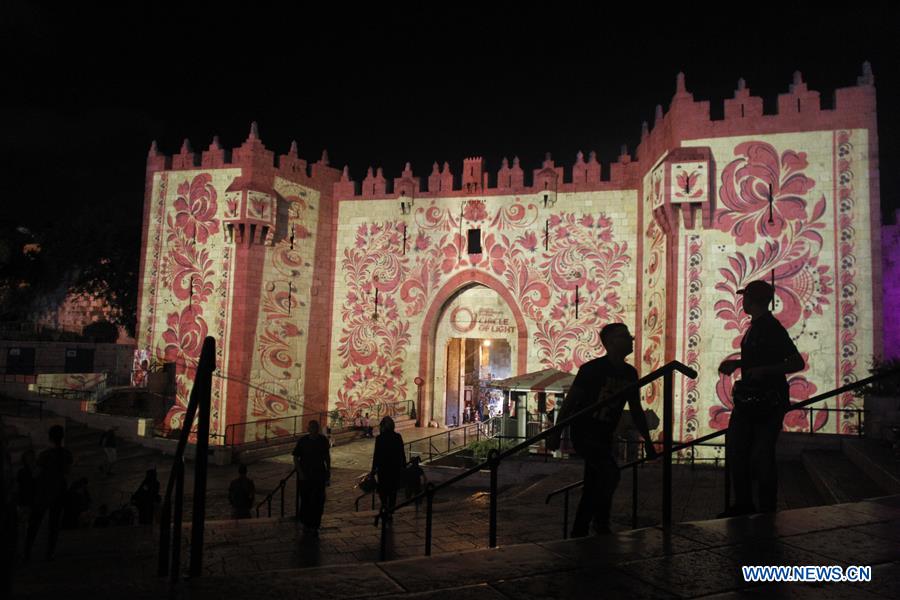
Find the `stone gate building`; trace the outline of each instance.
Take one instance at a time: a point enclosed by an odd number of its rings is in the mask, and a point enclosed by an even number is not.
[[[310,165],[298,156],[296,145],[279,157],[265,147],[254,124],[244,144],[228,152],[216,141],[198,155],[186,141],[179,153],[168,157],[152,146],[147,166],[137,343],[157,360],[176,362],[178,402],[167,418],[178,426],[204,335],[216,337],[219,376],[214,378],[212,431],[222,434],[228,424],[327,410],[348,416],[405,399],[416,399],[419,419],[449,423],[459,416],[476,348],[492,347],[473,362],[477,380],[552,368],[571,372],[601,351],[597,332],[607,321],[625,321],[637,335],[633,363],[643,374],[675,358],[699,370],[697,381],[676,379],[676,439],[688,440],[728,425],[732,379],[716,373],[719,362],[736,352],[748,322],[736,291],[751,280],[774,278],[777,294],[775,312],[807,359],[807,369],[790,377],[791,400],[798,401],[865,375],[871,359],[882,352],[881,251],[874,77],[866,64],[856,86],[835,90],[833,108],[821,109],[819,92],[809,90],[798,72],[772,115],[741,81],[724,108],[724,118],[711,120],[709,103],[694,100],[680,74],[669,110],[644,129],[634,157],[625,152],[607,169],[591,153],[564,167],[547,155],[541,167],[526,175],[516,158],[491,171],[481,158],[465,158],[461,171],[438,163],[423,177],[408,168],[391,180],[372,168],[361,183],[329,165],[326,155]],[[845,414],[820,412],[812,425],[822,432],[852,432],[857,420]],[[788,430],[809,430],[809,418],[797,412],[785,418]],[[661,386],[645,390],[643,401],[653,409],[661,401]],[[860,401],[847,394],[828,405],[853,406]]]

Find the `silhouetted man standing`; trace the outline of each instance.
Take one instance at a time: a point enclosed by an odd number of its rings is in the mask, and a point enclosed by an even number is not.
[[[317,421],[313,420],[308,423],[307,435],[299,439],[293,452],[296,468],[298,473],[301,503],[300,508],[300,520],[303,525],[305,534],[317,537],[320,526],[326,498],[326,493],[325,489],[330,479],[330,445],[328,439],[320,434],[320,426]]]
[[[585,460],[584,484],[571,535],[575,537],[587,536],[592,519],[597,533],[610,533],[610,515],[612,499],[620,477],[619,468],[614,455],[614,433],[627,402],[634,423],[645,440],[648,457],[655,457],[656,453],[651,441],[646,419],[640,401],[640,394],[636,385],[632,391],[616,396],[621,389],[638,381],[637,369],[625,362],[625,358],[633,352],[633,337],[624,323],[611,323],[603,327],[600,333],[601,342],[606,350],[606,355],[588,362],[581,366],[560,410],[558,422],[599,400],[602,401],[595,411],[582,415],[569,427],[576,451]],[[560,436],[558,432],[547,440],[548,450],[559,449]]]
[[[29,518],[25,550],[25,561],[30,560],[33,544],[45,514],[49,512],[49,540],[46,555],[48,560],[52,559],[56,546],[67,483],[66,478],[73,462],[72,454],[66,449],[62,447],[65,431],[61,425],[53,425],[48,432],[52,447],[41,452],[37,460],[39,473],[36,481],[34,506]]]
[[[751,318],[751,324],[741,342],[741,358],[722,361],[718,371],[729,376],[740,368],[742,377],[733,388],[734,408],[731,415],[726,440],[726,450],[737,503],[718,516],[727,517],[756,512],[753,500],[752,483],[755,471],[759,482],[759,507],[762,512],[776,511],[777,485],[777,466],[775,458],[775,446],[782,427],[784,414],[790,405],[786,374],[804,369],[804,361],[786,330],[768,309],[774,296],[774,288],[766,281],[753,281],[737,293],[743,294],[743,309]]]
[[[251,518],[251,510],[255,496],[255,487],[254,483],[247,475],[247,465],[241,464],[238,469],[239,473],[239,477],[232,481],[229,487],[229,500],[232,506],[234,519]]]

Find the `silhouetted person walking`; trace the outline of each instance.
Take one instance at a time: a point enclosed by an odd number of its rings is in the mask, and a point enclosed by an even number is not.
[[[18,523],[15,494],[13,493],[14,483],[13,470],[11,456],[9,449],[5,425],[0,418],[0,598],[12,598],[12,584],[15,572],[16,562],[16,552],[18,536]]]
[[[652,458],[656,456],[640,400],[640,393],[636,386],[631,392],[614,397],[619,390],[638,381],[637,369],[625,362],[625,358],[633,352],[633,337],[624,323],[611,323],[603,327],[600,333],[601,342],[606,350],[606,355],[582,364],[558,415],[558,422],[599,400],[603,401],[596,410],[581,416],[569,427],[575,450],[584,458],[584,482],[582,494],[576,513],[571,535],[576,538],[588,535],[592,519],[597,533],[610,533],[610,516],[612,499],[620,478],[619,467],[615,458],[614,434],[627,401],[634,424],[645,440],[647,455]],[[561,431],[547,439],[547,449],[554,450],[559,448]]]
[[[24,511],[29,511],[33,508],[35,493],[35,481],[37,468],[35,454],[33,449],[28,449],[22,455],[21,459],[22,465],[18,471],[16,477],[16,505]]]
[[[55,551],[66,489],[67,485],[66,478],[73,462],[72,454],[62,446],[65,432],[62,426],[54,425],[48,432],[52,447],[41,452],[37,459],[38,473],[35,486],[35,502],[29,520],[25,549],[25,561],[30,560],[33,544],[45,514],[49,512],[49,538],[46,556],[48,560],[52,558]]]
[[[389,416],[384,416],[380,423],[380,432],[376,439],[372,465],[372,473],[377,477],[377,487],[382,507],[391,508],[396,504],[397,491],[403,482],[403,474],[406,464],[406,460],[403,441],[401,435],[395,431],[395,425],[393,419]]]
[[[90,495],[87,487],[88,483],[87,478],[80,478],[74,482],[65,493],[64,506],[61,527],[63,529],[74,529],[79,527],[79,522],[81,514],[89,508],[91,501]]]
[[[100,470],[108,476],[112,474],[112,469],[117,459],[117,440],[115,428],[110,428],[102,433],[99,443],[103,450],[105,457],[105,463]]]
[[[300,502],[300,520],[303,526],[305,534],[317,537],[320,526],[326,498],[326,488],[330,479],[330,445],[328,439],[320,434],[320,424],[315,420],[311,420],[307,427],[308,435],[302,437],[297,443],[293,452],[294,458],[299,480]]]
[[[737,293],[743,294],[743,309],[751,318],[751,323],[741,342],[741,355],[739,359],[724,360],[718,370],[727,376],[741,369],[741,380],[735,383],[732,394],[734,406],[726,436],[726,455],[735,492],[735,504],[718,516],[727,517],[757,512],[753,501],[752,484],[755,473],[759,483],[759,508],[763,513],[776,511],[777,487],[777,466],[775,458],[775,446],[782,427],[784,415],[790,404],[786,374],[802,370],[804,362],[789,334],[769,310],[774,294],[774,288],[765,281],[753,281]]]
[[[233,514],[233,518],[238,519],[251,518],[251,510],[255,496],[255,486],[253,481],[247,477],[247,465],[241,464],[238,469],[239,476],[230,483],[229,490],[229,500],[232,507]]]
[[[138,488],[131,497],[132,504],[137,508],[138,514],[138,523],[143,525],[152,524],[156,504],[161,501],[160,492],[160,484],[157,477],[156,469],[148,469],[143,480]]]

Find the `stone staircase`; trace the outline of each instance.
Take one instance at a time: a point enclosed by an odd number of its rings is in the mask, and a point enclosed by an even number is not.
[[[265,599],[286,597],[307,599],[334,598],[502,599],[623,597],[628,598],[690,598],[720,594],[726,598],[748,595],[775,596],[862,598],[897,598],[900,583],[900,495],[858,502],[790,510],[774,514],[680,523],[667,532],[654,526],[605,536],[566,540],[548,538],[473,550],[449,549],[433,557],[419,556],[383,562],[364,556],[347,569],[328,563],[307,569],[301,565],[321,555],[321,542],[287,540],[279,532],[294,526],[273,520],[209,523],[203,577],[171,583],[156,577],[155,527],[64,532],[56,562],[34,563],[18,571],[13,592],[17,598],[99,597],[140,599],[164,597],[194,599],[217,598]],[[741,565],[871,565],[871,583],[754,584],[743,581]],[[397,540],[408,534],[398,522],[392,537]],[[357,544],[360,536],[348,534],[345,544]],[[189,556],[187,547],[181,559],[186,566]]]
[[[900,463],[892,455],[891,450],[880,441],[861,438],[841,438],[839,449],[812,449],[803,451],[801,456],[803,466],[819,492],[824,504],[831,504],[851,502],[900,492]]]

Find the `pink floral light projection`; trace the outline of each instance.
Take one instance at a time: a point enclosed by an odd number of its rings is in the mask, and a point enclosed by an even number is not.
[[[783,325],[797,337],[796,325],[805,330],[807,319],[813,314],[821,315],[829,304],[834,285],[831,267],[819,263],[818,256],[822,249],[826,207],[825,197],[815,191],[816,182],[804,173],[809,165],[805,153],[787,149],[780,153],[769,143],[752,141],[738,144],[733,153],[738,157],[726,166],[722,174],[720,197],[723,207],[717,216],[717,228],[733,235],[739,246],[749,247],[728,257],[728,267],[720,269],[721,280],[714,287],[726,296],[715,303],[716,318],[724,323],[724,330],[734,332],[731,358],[738,355],[742,336],[749,326],[750,317],[741,310],[741,297],[736,291],[752,281],[761,279],[769,281],[774,273],[776,293],[780,308],[776,315]],[[720,403],[709,408],[709,426],[715,429],[725,428],[732,408],[731,391],[735,376],[721,376],[715,388]],[[789,382],[792,402],[804,400],[815,394],[817,387],[808,380],[805,371],[791,375]],[[786,429],[800,431],[809,430],[809,419],[805,414],[795,410],[785,420]],[[819,412],[814,423],[815,430],[821,429],[828,419],[827,413]],[[770,218],[769,189],[772,193],[772,213]]]
[[[176,300],[187,304],[182,309],[167,313],[166,328],[161,337],[162,346],[156,345],[156,359],[162,362],[174,362],[176,366],[177,401],[165,418],[166,425],[172,428],[180,427],[188,401],[188,383],[192,381],[204,339],[209,334],[209,326],[204,314],[214,290],[215,269],[208,250],[202,247],[219,231],[219,220],[215,217],[217,210],[217,194],[210,175],[203,172],[178,184],[176,190],[177,196],[165,218],[166,253],[161,259],[159,271],[155,274],[162,286],[169,286]]]
[[[353,245],[344,249],[341,269],[348,290],[341,308],[343,322],[338,348],[342,368],[349,371],[338,394],[337,408],[350,416],[377,403],[389,403],[406,398],[408,373],[404,370],[411,337],[411,323],[427,309],[440,286],[464,269],[481,269],[502,282],[518,302],[518,309],[536,325],[531,333],[542,366],[572,371],[595,356],[599,344],[597,333],[603,323],[625,319],[620,290],[631,259],[627,242],[616,240],[614,221],[605,214],[556,213],[550,216],[546,243],[535,234],[538,207],[516,200],[491,212],[483,200],[468,201],[457,211],[435,205],[418,208],[413,216],[418,230],[407,254],[402,253],[402,224],[393,222],[360,225]],[[461,229],[483,225],[490,228],[483,240],[482,254],[469,254]],[[379,318],[375,318],[375,291],[377,287]],[[579,318],[574,318],[577,295]]]

